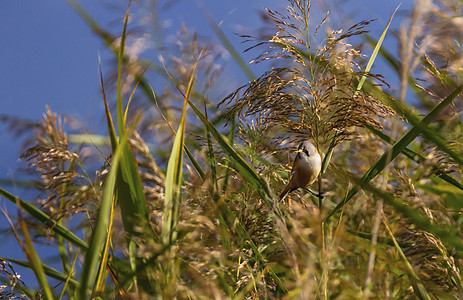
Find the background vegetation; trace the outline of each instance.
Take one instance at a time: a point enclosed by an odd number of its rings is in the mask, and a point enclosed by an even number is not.
[[[10,226],[28,259],[0,258],[1,297],[86,299],[90,297],[113,298],[218,298],[385,299],[390,298],[463,299],[460,265],[463,251],[461,238],[463,191],[461,168],[463,164],[461,98],[461,3],[457,1],[416,1],[409,19],[396,34],[399,53],[389,53],[380,46],[389,29],[387,24],[381,37],[368,35],[369,20],[334,30],[327,25],[328,14],[318,26],[311,21],[310,0],[289,0],[280,10],[266,10],[267,28],[242,37],[257,54],[253,63],[268,63],[268,70],[257,77],[229,42],[211,16],[208,20],[221,44],[244,71],[243,86],[228,96],[221,95],[221,48],[184,27],[179,34],[176,49],[167,49],[157,62],[148,62],[134,55],[135,42],[144,33],[130,28],[128,20],[137,16],[138,3],[128,7],[118,36],[102,28],[75,0],[67,1],[113,53],[118,62],[113,70],[100,74],[108,135],[66,134],[64,121],[48,109],[41,124],[25,123],[4,115],[3,120],[22,133],[32,128],[35,135],[27,140],[28,149],[21,156],[37,179],[38,199],[27,202],[1,188],[0,195],[16,204],[20,213]],[[303,140],[311,140],[322,155],[323,170],[313,188],[326,195],[321,201],[300,189],[279,203],[277,196],[287,182],[295,148]],[[46,241],[57,247],[62,268],[54,270],[35,250],[34,243]],[[389,86],[381,74],[369,73],[377,56],[381,56],[395,72],[400,86]],[[41,290],[36,292],[14,272],[14,263],[33,269]],[[366,57],[361,48],[371,45],[374,53]],[[148,77],[163,83],[153,88]],[[52,278],[60,283],[52,287]]]

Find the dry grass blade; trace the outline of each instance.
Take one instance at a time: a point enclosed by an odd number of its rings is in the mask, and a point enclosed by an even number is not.
[[[93,295],[102,295],[104,292],[107,276],[107,269],[109,266],[109,262],[108,264],[110,258],[109,254],[109,250],[111,247],[111,237],[113,233],[114,216],[115,200],[113,199],[110,212],[109,218],[109,222],[108,233],[105,240],[100,262],[99,261],[98,272],[96,278],[96,283],[93,290]],[[115,194],[114,197],[115,198]]]
[[[39,256],[35,249],[26,223],[24,219],[20,217],[20,226],[24,239],[25,246],[24,253],[27,258],[41,288],[43,295],[44,299],[50,300],[54,299],[54,297],[50,287],[42,264]]]
[[[59,298],[58,298],[59,300],[63,298],[64,294],[65,293],[70,282],[75,281],[73,277],[73,275],[75,268],[75,264],[79,255],[80,251],[81,250],[77,249],[76,253],[72,262],[71,269],[70,267],[69,273],[66,277],[64,281],[64,285],[61,293]],[[78,288],[78,285],[76,285],[76,288]]]
[[[420,280],[418,276],[417,276],[409,262],[395,238],[387,223],[387,220],[382,216],[383,225],[385,226],[392,240],[397,251],[405,266],[406,273],[407,273],[414,290],[415,295],[420,299],[430,300],[431,299],[426,290],[423,284]]]

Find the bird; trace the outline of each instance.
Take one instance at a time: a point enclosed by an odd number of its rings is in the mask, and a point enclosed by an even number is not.
[[[314,145],[308,141],[303,141],[299,146],[297,152],[298,152],[294,160],[291,174],[291,178],[285,189],[282,192],[279,197],[280,201],[281,200],[293,191],[299,188],[305,188],[310,185],[315,181],[319,174],[321,170],[321,157]],[[307,190],[317,197],[321,198],[324,197],[320,194],[317,194],[309,189]]]

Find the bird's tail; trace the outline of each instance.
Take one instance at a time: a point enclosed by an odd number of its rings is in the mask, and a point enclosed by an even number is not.
[[[289,184],[282,192],[279,197],[279,199],[280,201],[284,199],[288,194],[297,189],[298,188],[290,188]]]

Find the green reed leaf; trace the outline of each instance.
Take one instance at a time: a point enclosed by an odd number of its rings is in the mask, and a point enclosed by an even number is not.
[[[375,60],[383,42],[390,25],[395,14],[401,5],[399,4],[391,16],[380,38],[376,44],[373,52],[367,64],[365,71],[366,73],[370,72],[371,68],[372,67]],[[357,91],[356,92],[360,91],[366,79],[366,75],[363,75],[360,80],[357,87]]]
[[[5,190],[0,188],[0,195],[4,197],[28,213],[37,220],[44,224],[48,228],[68,241],[84,250],[88,250],[88,244],[75,235],[73,232],[59,224],[45,213],[29,203],[12,194]]]
[[[181,197],[183,158],[183,154],[185,134],[186,116],[186,109],[190,94],[194,84],[197,65],[201,57],[202,53],[200,53],[198,58],[192,69],[187,89],[184,96],[184,102],[179,127],[176,133],[176,136],[168,163],[166,177],[165,192],[164,213],[161,237],[164,245],[170,244],[174,239],[175,241],[177,235],[175,231],[178,220],[178,214],[180,205]]]
[[[415,125],[399,140],[387,151],[381,156],[378,160],[364,175],[361,180],[363,182],[369,182],[374,178],[394,159],[422,132],[423,132],[429,123],[447,106],[461,93],[463,87],[459,87],[440,103],[419,122],[413,121]],[[353,186],[346,196],[328,215],[325,220],[327,220],[338,211],[357,194],[358,188]],[[396,101],[392,106],[394,110],[399,113],[408,115],[409,117],[413,116],[405,105]]]

